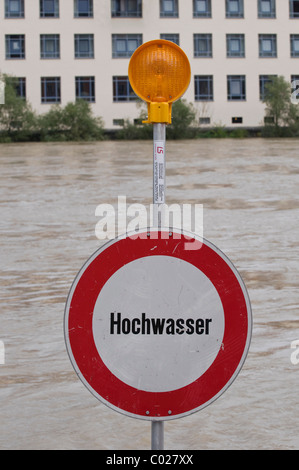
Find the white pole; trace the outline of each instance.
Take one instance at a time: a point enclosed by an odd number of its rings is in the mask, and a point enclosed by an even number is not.
[[[154,123],[153,126],[153,195],[153,226],[156,228],[161,228],[163,224],[163,216],[165,200],[165,151],[166,129],[166,124],[160,123]]]
[[[164,422],[162,421],[152,421],[152,425],[151,444],[151,449],[154,450],[164,450]]]
[[[162,228],[164,216],[163,218],[165,199],[165,152],[166,130],[166,124],[160,123],[154,123],[153,126],[153,224],[154,228]],[[164,421],[152,421],[151,434],[151,446],[152,450],[164,450]]]

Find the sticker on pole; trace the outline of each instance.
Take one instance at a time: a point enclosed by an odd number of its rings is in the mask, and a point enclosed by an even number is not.
[[[110,241],[94,253],[78,274],[70,290],[65,311],[65,339],[71,362],[80,379],[94,396],[113,409],[129,416],[147,420],[167,420],[182,417],[197,411],[210,404],[227,389],[239,373],[244,362],[249,348],[252,324],[250,302],[245,286],[237,270],[225,255],[208,241],[185,232],[174,231],[170,233],[161,229],[128,234]],[[191,242],[198,245],[198,249],[187,249]]]
[[[157,139],[154,143],[154,199],[154,203],[160,204],[164,203],[165,197],[164,193],[166,192],[164,187],[165,181],[165,141],[157,141]]]

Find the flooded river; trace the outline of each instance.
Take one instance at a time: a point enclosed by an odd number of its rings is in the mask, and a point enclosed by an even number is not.
[[[0,449],[150,449],[150,422],[128,418],[112,410],[94,398],[78,379],[69,360],[64,341],[63,322],[65,303],[71,284],[82,265],[103,242],[95,237],[96,207],[101,203],[117,204],[118,195],[125,195],[128,203],[152,203],[152,142],[101,142],[84,144],[12,144],[0,146],[0,194],[1,254],[0,307],[1,311],[0,338],[5,348],[5,363],[0,365]],[[221,249],[231,260],[242,275],[250,296],[254,320],[252,341],[247,359],[240,374],[228,390],[212,404],[201,411],[187,417],[165,423],[165,449],[298,449],[299,362],[291,361],[291,343],[299,339],[298,265],[299,255],[298,233],[299,223],[299,141],[293,140],[223,140],[167,142],[167,203],[203,203],[204,237]]]

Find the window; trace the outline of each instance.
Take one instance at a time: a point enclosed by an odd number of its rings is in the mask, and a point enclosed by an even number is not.
[[[259,57],[264,57],[262,58],[269,57],[277,57],[277,51],[276,34],[260,34],[259,37]]]
[[[210,34],[194,34],[194,57],[212,57],[212,35]]]
[[[74,38],[75,54],[75,58],[94,58],[94,35],[92,34],[75,34]]]
[[[5,18],[24,18],[24,0],[5,0]]]
[[[243,18],[244,16],[244,7],[243,0],[226,0],[226,17],[229,18]]]
[[[55,59],[60,58],[60,37],[57,33],[52,35],[40,35],[40,55],[41,59]]]
[[[291,34],[290,37],[291,55],[291,57],[299,57],[299,34]]]
[[[9,76],[6,80],[9,85],[13,87],[16,93],[16,97],[17,96],[21,98],[26,99],[26,79],[25,77],[21,77]]]
[[[135,50],[142,44],[142,34],[112,34],[112,58],[130,58]]]
[[[298,104],[299,102],[299,75],[291,75],[291,92],[292,90],[291,98],[291,102],[294,104]]]
[[[242,101],[246,100],[245,75],[230,75],[228,76],[227,77],[227,88],[228,100],[231,101]]]
[[[60,103],[61,101],[61,90],[60,77],[42,77],[41,80],[41,102],[44,103],[50,103],[48,104],[56,103]]]
[[[124,121],[125,123],[124,119],[113,119],[113,125],[118,126],[124,126]]]
[[[6,59],[24,59],[25,57],[25,35],[7,35],[5,36],[6,42]]]
[[[111,16],[114,17],[142,17],[142,0],[112,0],[111,3]]]
[[[93,17],[93,0],[74,0],[74,14],[75,18],[84,17]]]
[[[275,121],[273,116],[265,116],[264,119],[264,124],[274,124]]]
[[[276,9],[275,0],[258,0],[258,17],[261,18],[275,18],[276,16]]]
[[[211,75],[196,75],[195,78],[195,101],[213,101],[213,76]]]
[[[200,117],[199,120],[199,124],[204,125],[209,125],[211,120],[210,117]]]
[[[232,124],[242,124],[243,122],[243,117],[232,117]]]
[[[289,0],[289,6],[290,14],[290,18],[299,18],[299,0]]]
[[[178,18],[178,0],[160,0],[160,17]]]
[[[58,18],[59,16],[59,0],[40,0],[40,17],[43,18]]]
[[[211,17],[211,0],[193,0],[193,17]]]
[[[245,57],[245,39],[244,34],[227,34],[226,36],[227,50],[227,57]]]
[[[160,34],[160,39],[162,39],[170,41],[178,45],[178,46],[180,45],[180,41],[179,34]]]
[[[137,98],[130,84],[129,80],[127,76],[117,76],[113,77],[113,101],[116,102],[122,102],[135,101]]]
[[[272,83],[275,76],[276,75],[260,75],[259,78],[259,88],[260,100],[263,101],[266,95],[267,91],[267,84]]]
[[[24,77],[17,77],[16,80],[15,85],[16,95],[21,98],[26,99],[26,78]]]
[[[76,99],[81,99],[85,100],[89,102],[95,102],[95,77],[75,77]]]
[[[291,75],[291,84],[292,88],[296,90],[297,87],[297,93],[299,93],[299,75]]]

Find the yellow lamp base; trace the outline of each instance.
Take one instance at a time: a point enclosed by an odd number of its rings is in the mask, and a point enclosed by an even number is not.
[[[151,102],[149,103],[148,104],[148,119],[145,121],[141,121],[144,123],[160,123],[171,124],[172,120],[172,103],[162,102]]]

